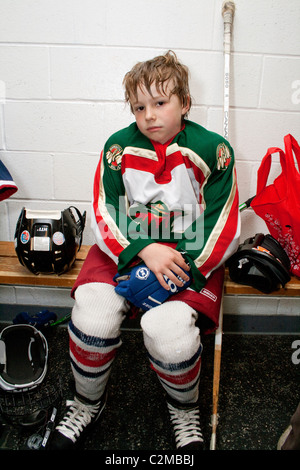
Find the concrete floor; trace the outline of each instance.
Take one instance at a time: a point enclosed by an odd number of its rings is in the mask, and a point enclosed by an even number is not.
[[[293,349],[291,344],[300,337],[294,335],[246,334],[229,334],[223,333],[219,412],[219,423],[217,431],[217,450],[229,451],[234,450],[275,450],[278,439],[284,430],[300,399],[299,390],[300,364],[295,364],[292,360]],[[164,396],[155,374],[150,368],[140,331],[126,330],[123,334],[123,345],[118,352],[111,374],[107,406],[100,422],[98,422],[84,442],[83,450],[122,451],[174,451],[174,443]],[[68,358],[68,338],[66,326],[52,327],[46,334],[49,347],[49,368],[47,377],[41,387],[60,378],[62,385],[62,403],[73,396],[73,384]],[[200,386],[202,430],[208,450],[211,433],[212,389],[214,335],[209,335],[201,338],[204,346]],[[37,432],[35,428],[22,428],[15,425],[1,425],[0,449],[13,450],[27,449],[27,438]],[[62,405],[58,413],[64,412]]]

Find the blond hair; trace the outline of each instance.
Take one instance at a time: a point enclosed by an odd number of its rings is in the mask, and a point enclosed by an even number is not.
[[[170,92],[170,95],[174,94],[178,96],[183,106],[189,105],[189,110],[191,106],[191,101],[189,87],[189,69],[179,61],[176,55],[173,51],[169,50],[165,55],[158,56],[150,60],[143,62],[138,62],[125,76],[123,82],[125,90],[125,99],[130,105],[132,111],[132,103],[133,99],[137,100],[137,91],[138,87],[144,86],[151,96],[151,86],[154,82],[157,90],[161,90],[165,95],[165,90],[168,83],[172,80],[173,87]]]

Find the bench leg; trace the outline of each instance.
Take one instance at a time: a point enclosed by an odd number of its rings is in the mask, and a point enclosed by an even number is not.
[[[221,353],[222,345],[223,323],[223,299],[222,299],[220,308],[219,319],[219,325],[215,333],[214,363],[213,372],[213,393],[212,412],[211,423],[212,427],[212,431],[210,445],[210,450],[216,450],[216,431],[218,423],[218,413],[217,415],[219,396],[220,375],[221,367]]]

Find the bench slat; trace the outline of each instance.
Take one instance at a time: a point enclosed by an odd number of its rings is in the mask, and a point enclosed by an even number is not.
[[[25,267],[20,264],[17,258],[10,258],[8,257],[1,260],[0,273],[0,284],[14,285],[43,286],[72,287],[79,273],[83,263],[83,261],[77,260],[71,270],[62,275],[50,274],[42,274],[36,275],[32,273]]]
[[[300,296],[300,280],[294,276],[291,279],[286,285],[285,287],[272,292],[271,294],[265,294],[258,290],[250,286],[238,284],[232,281],[229,276],[228,270],[226,270],[225,278],[224,283],[224,293],[228,295],[262,295],[269,296],[267,295],[282,296],[289,296],[293,297]]]

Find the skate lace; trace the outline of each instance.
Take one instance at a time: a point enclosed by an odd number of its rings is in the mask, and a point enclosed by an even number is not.
[[[66,437],[70,439],[75,443],[80,434],[87,425],[91,423],[92,420],[95,416],[99,410],[101,404],[93,405],[86,405],[77,400],[75,396],[74,402],[73,400],[69,400],[65,403],[69,409],[66,415],[60,422],[56,429],[62,433]]]
[[[199,409],[198,407],[191,409],[187,410],[175,408],[168,402],[168,407],[170,414],[171,422],[172,422],[174,431],[176,444],[177,448],[181,447],[195,441],[203,442],[203,438],[200,427],[200,422]]]

